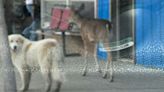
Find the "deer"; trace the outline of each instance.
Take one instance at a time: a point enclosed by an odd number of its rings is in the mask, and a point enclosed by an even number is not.
[[[70,14],[69,23],[76,23],[80,30],[80,34],[84,45],[84,64],[85,62],[84,68],[81,75],[86,76],[88,66],[88,62],[87,57],[88,57],[89,49],[92,48],[94,49],[92,54],[94,58],[94,60],[96,64],[96,71],[102,73],[102,76],[103,78],[107,78],[109,73],[110,75],[110,80],[112,83],[113,79],[113,72],[112,57],[110,52],[107,52],[107,60],[104,71],[102,72],[102,71],[99,64],[97,57],[97,51],[98,45],[99,43],[103,44],[104,47],[108,47],[109,49],[110,33],[111,35],[112,24],[109,20],[94,18],[92,19],[84,17],[80,15],[80,11],[84,9],[86,5],[82,4],[81,5],[77,10],[76,8],[72,6],[70,9]],[[91,48],[89,44],[93,44]],[[109,71],[110,69],[110,73]]]

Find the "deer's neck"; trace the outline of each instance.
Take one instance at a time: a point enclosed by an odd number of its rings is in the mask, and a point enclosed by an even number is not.
[[[79,16],[76,16],[76,17],[75,21],[78,27],[81,28],[82,24],[84,20],[85,19]]]

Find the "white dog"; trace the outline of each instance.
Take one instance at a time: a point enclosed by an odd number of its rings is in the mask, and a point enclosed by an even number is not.
[[[12,60],[12,61],[14,65],[18,70],[20,74],[22,82],[22,85],[21,90],[25,91],[26,90],[28,89],[30,81],[32,69],[37,68],[40,70],[45,80],[45,91],[48,92],[50,91],[52,82],[52,78],[57,84],[56,86],[55,92],[59,92],[60,90],[61,85],[63,81],[63,76],[58,65],[59,62],[63,61],[63,52],[60,44],[54,39],[48,39],[37,41],[31,41],[27,39],[22,36],[17,34],[14,34],[9,36],[9,42],[11,50]]]

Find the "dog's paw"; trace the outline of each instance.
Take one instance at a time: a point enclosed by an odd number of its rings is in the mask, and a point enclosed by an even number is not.
[[[82,76],[86,76],[86,73],[88,72],[84,71],[83,70]]]
[[[102,70],[101,69],[97,69],[96,72],[102,73]]]
[[[28,90],[27,88],[21,87],[19,90],[19,92],[24,92]]]
[[[56,88],[54,92],[60,92],[60,88]]]
[[[109,81],[112,82],[114,82],[113,76],[110,76],[110,77]]]
[[[107,77],[107,73],[104,73],[103,76],[104,79],[108,78]]]

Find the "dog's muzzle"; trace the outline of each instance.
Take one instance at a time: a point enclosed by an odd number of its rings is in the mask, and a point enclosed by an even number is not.
[[[15,52],[17,51],[17,46],[13,46],[12,50]]]

